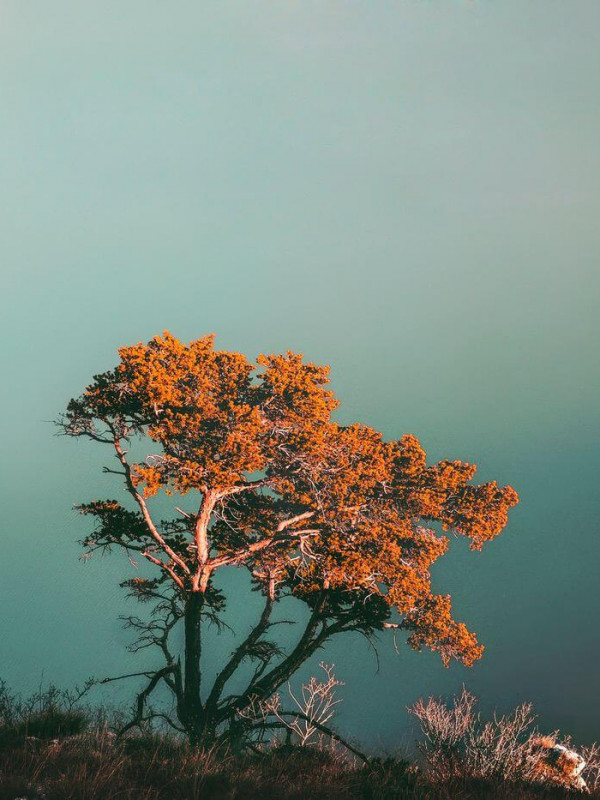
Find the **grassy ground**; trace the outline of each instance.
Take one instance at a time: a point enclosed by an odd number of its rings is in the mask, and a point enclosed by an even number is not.
[[[175,738],[161,734],[128,736],[119,739],[110,732],[104,715],[78,707],[80,695],[49,689],[25,700],[12,696],[0,683],[0,800],[259,800],[403,800],[476,800],[483,798],[510,800],[545,800],[579,796],[558,788],[544,788],[530,783],[475,779],[471,767],[462,770],[461,776],[434,780],[435,771],[424,771],[402,759],[373,759],[366,765],[350,757],[346,751],[326,745],[318,747],[289,747],[269,745],[261,752],[236,755],[228,750],[197,752]],[[594,784],[599,784],[600,762],[595,761]],[[600,787],[589,796],[600,799]]]
[[[550,790],[524,784],[511,784],[462,779],[436,787],[407,762],[391,760],[374,761],[366,767],[352,762],[339,753],[313,748],[269,748],[264,754],[238,757],[222,752],[197,753],[166,737],[138,737],[117,741],[106,732],[53,740],[34,740],[6,743],[0,751],[0,800],[68,800],[209,800],[293,800],[304,798],[315,800],[349,800],[357,797],[366,800],[390,800],[403,798],[453,800],[457,798],[501,798],[505,800],[565,798],[569,794],[561,789]]]

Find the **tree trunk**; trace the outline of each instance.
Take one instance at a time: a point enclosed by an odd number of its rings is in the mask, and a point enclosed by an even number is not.
[[[185,638],[184,657],[184,677],[183,700],[179,709],[179,718],[187,731],[191,744],[199,744],[203,738],[204,718],[201,696],[201,615],[204,602],[204,594],[200,592],[192,592],[186,601],[184,617],[184,634]]]

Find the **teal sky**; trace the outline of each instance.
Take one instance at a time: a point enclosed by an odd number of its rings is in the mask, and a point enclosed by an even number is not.
[[[152,0],[4,0],[0,1],[0,119],[2,406],[1,425],[0,673],[15,689],[32,690],[43,677],[62,685],[147,665],[126,654],[118,614],[127,609],[117,585],[129,568],[118,558],[78,562],[85,522],[72,511],[73,503],[119,491],[100,471],[103,454],[91,445],[55,437],[51,421],[96,373],[114,365],[118,346],[147,339],[166,328],[185,340],[215,331],[219,346],[254,354],[291,348],[332,366],[332,380],[342,402],[339,419],[366,421],[393,439],[408,431],[419,436],[433,459],[445,456],[478,462],[481,478],[513,483],[522,497],[505,533],[481,554],[469,554],[460,542],[436,573],[436,583],[454,595],[456,614],[478,632],[488,650],[476,668],[444,670],[436,657],[382,645],[380,671],[363,641],[340,642],[324,654],[346,683],[340,727],[371,745],[392,747],[407,737],[404,707],[420,695],[456,691],[463,683],[501,710],[530,698],[548,729],[559,727],[581,740],[598,737],[599,478],[600,118],[600,4],[595,0],[451,0],[156,2]],[[241,604],[231,618],[242,632],[249,623]],[[214,657],[231,645],[216,641]]]

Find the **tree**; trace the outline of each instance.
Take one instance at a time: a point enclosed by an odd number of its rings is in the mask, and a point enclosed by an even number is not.
[[[388,629],[406,630],[411,648],[437,650],[446,666],[453,658],[469,666],[481,656],[483,649],[472,632],[452,618],[450,596],[432,593],[429,568],[448,550],[448,539],[439,528],[468,537],[475,551],[498,535],[506,524],[508,509],[518,501],[516,491],[493,482],[471,485],[476,466],[448,459],[428,467],[424,450],[413,435],[388,442],[374,429],[363,424],[339,425],[331,417],[338,404],[328,385],[328,368],[305,362],[300,354],[261,355],[253,365],[242,354],[214,349],[214,336],[205,336],[186,345],[167,332],[147,343],[119,349],[120,362],[115,369],[96,376],[80,398],[71,400],[59,424],[66,435],[88,438],[111,449],[119,467],[104,469],[124,481],[129,506],[116,499],[97,500],[77,507],[96,522],[94,531],[83,541],[88,552],[119,547],[132,557],[147,559],[157,571],[153,579],[134,577],[123,584],[140,600],[157,603],[150,623],[131,617],[128,624],[140,629],[139,647],[157,645],[162,653],[162,667],[144,674],[149,682],[140,694],[131,727],[156,714],[147,703],[157,685],[165,684],[174,695],[175,713],[167,720],[197,744],[241,732],[251,737],[253,722],[243,710],[270,697],[305,661],[335,635],[355,631],[370,637]],[[232,566],[246,569],[265,601],[259,618],[207,689],[202,684],[202,631],[208,622],[219,622],[227,600],[216,581],[220,569]],[[293,647],[284,652],[274,639],[273,610],[279,600],[292,596],[308,606],[309,616]],[[158,521],[152,507],[159,492],[173,499],[175,518]],[[183,661],[173,653],[170,636],[181,620],[184,634]],[[150,452],[144,460],[133,460],[128,453],[135,438],[146,442]],[[231,677],[247,673],[246,687],[234,694],[225,693]]]

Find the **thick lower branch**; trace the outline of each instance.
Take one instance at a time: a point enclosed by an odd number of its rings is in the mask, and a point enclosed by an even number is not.
[[[251,649],[269,627],[269,622],[273,607],[274,599],[271,593],[268,593],[266,599],[264,608],[259,621],[239,647],[235,650],[230,660],[219,674],[218,674],[210,694],[207,700],[206,707],[209,713],[214,713],[224,688],[227,682],[233,675]]]
[[[333,627],[325,628],[315,637],[316,630],[322,622],[322,617],[326,604],[326,592],[322,591],[304,631],[300,639],[290,654],[279,664],[258,680],[253,680],[242,694],[232,700],[218,715],[220,721],[230,718],[247,706],[252,698],[259,700],[265,699],[275,692],[279,686],[287,680],[298,668],[309,657],[337,630]]]
[[[329,634],[325,636],[323,632],[313,639],[319,625],[322,621],[322,617],[326,604],[326,592],[322,591],[313,610],[302,636],[289,656],[272,670],[261,678],[254,686],[249,687],[252,693],[261,697],[266,697],[280,685],[328,638]],[[271,685],[275,685],[274,689],[270,691]]]

